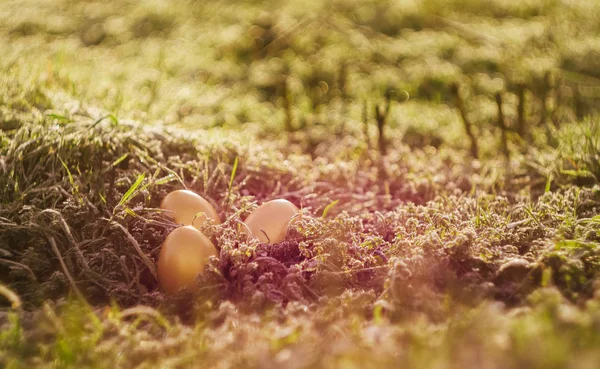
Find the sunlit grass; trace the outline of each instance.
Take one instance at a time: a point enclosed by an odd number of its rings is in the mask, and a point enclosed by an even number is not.
[[[599,358],[600,189],[599,92],[600,11],[594,1],[411,1],[257,2],[10,0],[0,3],[0,359],[0,366],[11,368],[189,368],[195,367],[400,368],[594,368]],[[176,225],[157,209],[166,192],[186,187],[207,197],[226,221],[221,225],[206,224],[202,230],[219,248],[220,255],[200,278],[200,294],[166,296],[160,292],[152,271],[161,242]],[[239,224],[259,203],[282,196],[303,209],[303,216],[278,247],[266,247],[236,231]],[[468,138],[453,90],[458,91],[473,135]],[[505,131],[499,123],[495,94],[502,93]],[[522,114],[519,88],[525,88]]]

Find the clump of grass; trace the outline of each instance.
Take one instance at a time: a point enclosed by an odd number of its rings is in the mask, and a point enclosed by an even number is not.
[[[599,145],[597,137],[599,123],[593,119],[588,119],[580,124],[574,123],[561,125],[560,129],[554,130],[553,135],[560,144],[555,148],[549,146],[542,150],[534,150],[529,156],[529,164],[545,178],[553,178],[553,186],[573,183],[582,186],[593,186],[597,184],[600,173],[597,163]]]

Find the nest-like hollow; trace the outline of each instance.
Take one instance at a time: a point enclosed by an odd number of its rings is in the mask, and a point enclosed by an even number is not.
[[[230,300],[243,307],[253,309],[259,309],[265,306],[283,304],[293,301],[309,304],[317,301],[324,296],[337,295],[348,289],[356,288],[363,290],[369,289],[380,293],[383,288],[387,262],[384,256],[378,256],[379,251],[364,249],[350,243],[351,235],[349,228],[347,236],[323,233],[311,234],[306,229],[317,225],[327,229],[328,224],[314,220],[303,220],[294,228],[289,228],[286,240],[276,244],[260,244],[255,241],[231,240],[221,247],[220,256],[199,278],[200,289],[220,298]]]

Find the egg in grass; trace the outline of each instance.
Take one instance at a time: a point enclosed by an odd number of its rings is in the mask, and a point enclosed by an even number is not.
[[[176,190],[168,194],[161,203],[160,208],[166,211],[169,216],[172,217],[176,224],[191,225],[199,230],[203,223],[209,220],[215,224],[220,224],[221,222],[218,214],[214,207],[204,198],[192,191],[188,190]]]
[[[287,200],[283,199],[276,199],[263,204],[256,209],[248,216],[244,222],[246,226],[241,228],[243,232],[248,233],[253,237],[259,239],[262,243],[273,244],[283,241],[286,235],[289,224],[299,218],[301,214],[299,209],[293,204]]]
[[[217,250],[211,241],[202,232],[191,226],[182,226],[174,230],[170,233],[162,244],[157,263],[157,272],[160,286],[165,293],[174,293],[183,288],[192,292],[197,290],[197,286],[196,277],[203,272],[210,256],[217,256]]]

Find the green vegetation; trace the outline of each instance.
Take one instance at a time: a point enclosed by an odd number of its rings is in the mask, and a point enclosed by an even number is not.
[[[220,2],[150,0],[146,1],[7,0],[0,4],[0,358],[0,366],[8,368],[266,368],[275,367],[314,368],[595,368],[600,358],[600,6],[594,1],[320,1]],[[176,225],[156,208],[169,190],[189,187],[211,201],[225,221],[220,225],[205,225],[203,231],[220,249],[199,280],[200,292],[167,296],[159,291],[154,266],[161,242]],[[307,214],[289,230],[285,242],[267,247],[237,231],[240,222],[260,203],[278,197],[289,199]]]

